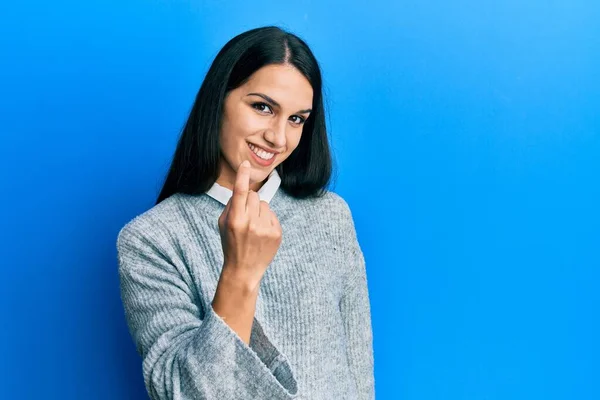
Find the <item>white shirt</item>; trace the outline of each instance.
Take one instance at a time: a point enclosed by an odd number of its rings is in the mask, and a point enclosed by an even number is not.
[[[280,186],[281,179],[275,168],[272,170],[267,180],[258,191],[259,198],[269,203]],[[224,205],[226,205],[233,194],[232,190],[222,186],[215,182],[211,188],[205,193],[207,194]]]

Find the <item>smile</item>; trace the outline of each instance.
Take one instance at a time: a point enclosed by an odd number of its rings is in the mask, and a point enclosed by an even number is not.
[[[267,152],[249,143],[248,145],[253,152],[255,154],[262,159],[267,161],[274,157],[274,155],[276,154]]]
[[[252,144],[248,143],[248,146],[251,153],[251,158],[254,163],[262,167],[267,167],[273,164],[276,158],[274,153],[271,153],[263,150]]]

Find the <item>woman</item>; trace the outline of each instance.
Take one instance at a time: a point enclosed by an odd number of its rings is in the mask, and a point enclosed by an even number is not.
[[[372,331],[364,257],[358,242],[350,208],[340,196],[325,189],[331,174],[331,159],[325,124],[320,71],[312,52],[300,38],[277,27],[264,27],[248,31],[230,40],[217,55],[202,84],[178,144],[171,167],[155,206],[128,222],[119,233],[117,243],[122,300],[129,329],[142,360],[145,384],[151,399],[374,399]]]

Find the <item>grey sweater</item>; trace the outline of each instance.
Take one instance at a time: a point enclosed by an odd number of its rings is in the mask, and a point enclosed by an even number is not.
[[[142,361],[142,371],[147,391],[152,399],[264,399],[331,400],[374,399],[374,365],[370,308],[364,256],[359,245],[351,212],[343,198],[331,191],[319,199],[295,199],[279,188],[270,202],[270,206],[279,219],[283,232],[280,248],[261,280],[249,346],[214,311],[211,305],[223,263],[223,254],[217,221],[225,206],[206,194],[197,195],[175,194],[128,222],[119,232],[117,243],[121,297],[129,330]]]

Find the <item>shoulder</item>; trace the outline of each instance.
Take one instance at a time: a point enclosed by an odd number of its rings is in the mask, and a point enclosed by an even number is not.
[[[344,198],[339,194],[330,190],[326,190],[321,196],[302,200],[304,204],[308,205],[309,207],[319,209],[319,211],[326,211],[329,213],[344,215],[350,215],[350,208],[348,204]]]
[[[350,215],[351,211],[349,205],[345,199],[339,194],[331,191],[328,192],[328,193],[333,207],[339,211],[339,212],[344,213]]]
[[[176,220],[180,219],[181,210],[180,198],[180,194],[176,193],[154,206],[131,219],[122,226],[117,235],[117,247],[121,247],[123,244],[134,241],[151,241],[155,238],[168,237],[170,233],[170,227],[175,225]]]
[[[343,222],[348,223],[352,223],[352,213],[349,205],[347,201],[339,194],[332,191],[328,191],[325,196],[325,200],[323,206],[327,208],[329,215],[340,218]]]
[[[354,235],[354,222],[350,206],[343,196],[335,192],[327,190],[319,197],[313,198],[307,201],[303,200],[305,210],[311,219],[316,219],[315,224],[323,224],[343,234],[347,234]]]

